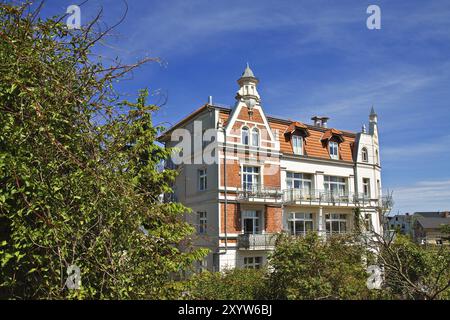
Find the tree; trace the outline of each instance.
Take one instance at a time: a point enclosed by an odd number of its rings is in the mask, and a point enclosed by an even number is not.
[[[314,233],[310,233],[303,237],[280,236],[277,242],[276,248],[270,259],[270,269],[274,270],[270,274],[268,284],[272,299],[367,299],[375,296],[377,292],[369,290],[366,285],[367,278],[365,258],[367,259],[369,255],[365,248],[351,237],[341,236],[333,236],[326,240]]]
[[[384,290],[388,291],[390,295],[397,299],[418,299],[423,300],[446,299],[450,299],[450,249],[446,246],[422,246],[415,243],[408,237],[397,234],[395,238],[387,239],[375,234],[368,244],[377,251],[376,257],[378,261],[378,265],[382,266],[384,270]]]
[[[131,65],[123,65],[119,61],[106,65],[89,54],[95,45],[111,29],[95,31],[100,15],[81,30],[68,30],[62,21],[64,17],[43,20],[38,18],[40,6],[33,12],[30,2],[19,6],[0,4],[0,271],[0,297],[7,298],[158,298],[171,297],[172,275],[191,267],[192,262],[203,257],[206,251],[189,249],[189,236],[193,231],[192,227],[181,221],[181,214],[188,210],[179,203],[161,203],[160,195],[169,191],[176,172],[169,170],[157,170],[157,166],[170,155],[170,151],[159,145],[155,140],[164,128],[153,125],[152,115],[159,107],[145,103],[149,92],[142,90],[136,102],[120,101],[112,85],[141,64],[156,59],[146,59]],[[79,268],[81,275],[81,288],[70,291],[66,285],[68,268],[73,265]]]

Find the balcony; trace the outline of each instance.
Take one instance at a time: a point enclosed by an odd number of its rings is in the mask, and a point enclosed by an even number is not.
[[[282,189],[275,187],[263,187],[259,185],[247,185],[243,188],[238,190],[237,192],[239,200],[252,201],[261,201],[266,202],[264,201],[275,202],[281,202],[283,197]]]
[[[368,197],[362,193],[347,193],[349,192],[339,193],[335,192],[321,189],[287,189],[283,191],[283,203],[316,204],[316,203],[321,204],[344,205],[353,205],[358,204],[363,205],[371,203],[373,200]]]
[[[277,234],[243,234],[239,235],[238,234],[237,245],[239,249],[254,250],[266,250],[273,249],[275,245]]]

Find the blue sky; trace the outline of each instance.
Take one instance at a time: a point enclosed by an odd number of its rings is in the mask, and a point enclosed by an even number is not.
[[[260,81],[259,90],[266,114],[308,122],[314,114],[330,116],[329,126],[357,132],[367,120],[372,103],[378,113],[381,146],[380,153],[383,170],[383,189],[393,190],[396,205],[392,212],[407,212],[450,209],[450,2],[446,0],[436,1],[317,1],[158,1],[128,0],[128,13],[125,20],[97,51],[106,59],[120,57],[127,63],[146,56],[157,56],[164,60],[162,64],[149,64],[134,72],[133,77],[117,85],[121,93],[131,98],[135,96],[138,89],[147,87],[156,93],[167,95],[168,100],[156,117],[156,121],[170,125],[205,103],[210,94],[216,102],[232,106],[237,88],[236,81],[248,61]],[[117,21],[125,10],[124,1],[91,0],[81,7],[83,25],[103,6],[102,22],[110,25]],[[381,30],[368,30],[366,26],[367,8],[371,3],[381,7]],[[77,2],[62,0],[47,0],[43,15],[64,14],[67,6]]]

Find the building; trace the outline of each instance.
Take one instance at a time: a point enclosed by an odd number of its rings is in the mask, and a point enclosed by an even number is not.
[[[450,234],[443,232],[442,227],[450,225],[450,212],[447,211],[443,212],[415,212],[412,227],[412,233],[414,241],[423,244],[450,244]]]
[[[377,115],[372,107],[370,114],[368,131],[364,125],[361,132],[356,133],[328,127],[328,117],[314,116],[310,124],[293,120],[270,117],[265,113],[257,87],[259,80],[248,65],[239,79],[235,105],[231,108],[214,104],[210,97],[209,102],[190,114],[167,131],[160,139],[169,147],[175,147],[183,152],[175,152],[168,166],[179,171],[172,198],[192,208],[192,212],[185,217],[198,227],[196,245],[210,248],[211,253],[200,267],[212,270],[238,267],[256,268],[265,263],[269,252],[273,247],[276,234],[284,231],[300,236],[309,231],[315,231],[322,235],[351,232],[354,228],[355,208],[360,208],[367,226],[377,232],[382,232],[378,211],[381,195],[381,171],[378,136]]]
[[[387,222],[389,230],[394,230],[399,232],[404,235],[412,235],[412,220],[413,216],[408,213],[404,214],[398,214],[394,216],[391,216],[387,217]]]

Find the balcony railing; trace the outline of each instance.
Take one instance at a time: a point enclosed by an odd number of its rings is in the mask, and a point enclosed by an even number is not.
[[[315,202],[326,203],[343,204],[368,203],[372,200],[368,196],[362,193],[337,192],[320,189],[287,189],[283,191],[283,201],[288,203],[291,202]]]
[[[272,187],[263,187],[260,185],[251,184],[253,185],[245,185],[242,189],[238,189],[238,199],[242,199],[246,200],[257,199],[272,200],[281,201],[283,197],[283,193],[280,188]]]
[[[258,250],[265,250],[273,248],[275,245],[277,234],[243,234],[239,235],[238,234],[237,245],[239,249]]]

